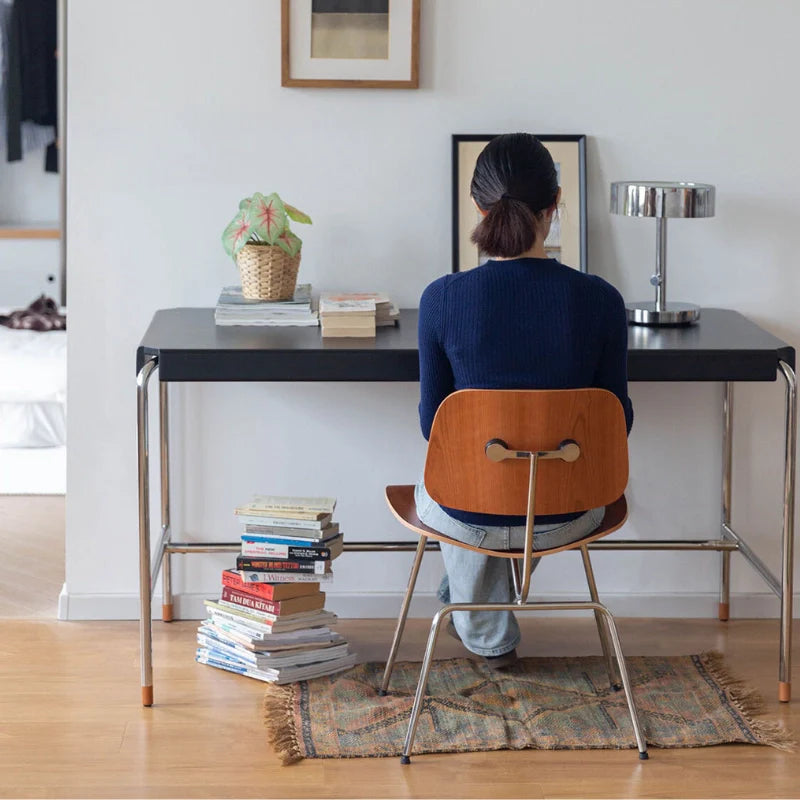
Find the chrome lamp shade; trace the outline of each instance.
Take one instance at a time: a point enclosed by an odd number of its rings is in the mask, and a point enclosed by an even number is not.
[[[655,300],[651,302],[645,301],[627,304],[628,319],[632,324],[660,326],[665,325],[682,325],[694,322],[700,318],[700,308],[694,304],[682,302],[666,302],[666,226],[668,218],[701,218],[714,216],[715,196],[715,187],[708,184],[683,182],[635,181],[612,182],[610,210],[614,214],[635,217],[656,217],[656,231],[657,239],[655,272],[649,281],[655,288]]]

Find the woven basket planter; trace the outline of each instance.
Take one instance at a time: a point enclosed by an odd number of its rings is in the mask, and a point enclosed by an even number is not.
[[[288,255],[278,246],[263,244],[247,244],[237,253],[236,260],[240,271],[243,295],[247,299],[281,300],[291,299],[294,295],[300,261],[300,252],[293,257]]]

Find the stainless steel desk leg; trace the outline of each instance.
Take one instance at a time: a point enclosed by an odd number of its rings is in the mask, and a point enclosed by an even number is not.
[[[170,485],[169,462],[169,409],[168,382],[159,381],[159,388],[160,463],[161,487],[161,525],[162,541],[168,544],[170,537]],[[171,553],[164,551],[162,558],[162,621],[171,622],[173,618],[173,601],[171,589]]]
[[[138,469],[139,530],[140,612],[140,644],[142,705],[151,706],[153,702],[151,605],[150,540],[149,496],[149,447],[148,414],[148,382],[158,363],[155,357],[144,363],[137,376],[137,413]]]
[[[797,384],[795,372],[787,362],[780,361],[779,366],[786,383],[784,478],[781,585],[780,661],[779,668],[779,701],[788,703],[791,698],[791,651],[793,596],[794,505],[796,465],[797,414]]]
[[[733,411],[733,382],[725,382],[725,391],[723,403],[723,452],[722,475],[722,524],[731,525],[732,459]],[[719,620],[725,621],[729,620],[730,598],[730,551],[721,551],[721,569],[718,614]]]

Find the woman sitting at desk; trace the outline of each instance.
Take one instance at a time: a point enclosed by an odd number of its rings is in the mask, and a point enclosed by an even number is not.
[[[610,390],[622,401],[629,432],[634,414],[627,393],[627,324],[624,304],[619,292],[602,278],[584,274],[547,257],[544,246],[561,194],[554,162],[547,149],[531,134],[517,133],[495,137],[478,157],[470,189],[472,198],[483,217],[471,239],[490,260],[474,269],[441,277],[426,287],[420,302],[419,333],[421,399],[419,409],[422,432],[427,441],[437,408],[448,394],[465,388],[544,389],[595,387]],[[513,587],[508,560],[491,557],[451,545],[441,544],[446,573],[439,595],[442,602],[513,602]],[[441,507],[430,498],[421,479],[416,488],[417,513],[422,522],[469,545],[501,550],[523,547],[526,518],[472,513]],[[453,612],[450,630],[470,651],[483,656],[493,669],[514,664],[520,632],[513,612],[463,612]],[[585,537],[601,523],[604,508],[579,513],[536,518],[534,539],[537,550],[554,547]]]

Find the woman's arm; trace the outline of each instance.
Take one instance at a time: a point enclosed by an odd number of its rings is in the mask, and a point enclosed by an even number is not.
[[[628,395],[627,376],[627,358],[628,326],[626,310],[622,296],[614,287],[606,283],[606,339],[597,371],[595,377],[594,386],[611,391],[618,397],[624,409],[628,434],[631,430],[633,419],[633,407]]]
[[[440,335],[444,301],[444,279],[438,279],[427,287],[420,300],[418,335],[419,344],[420,390],[419,414],[421,428],[424,438],[428,440],[434,416],[440,404],[446,396],[454,391],[454,380],[450,363],[445,352]]]

